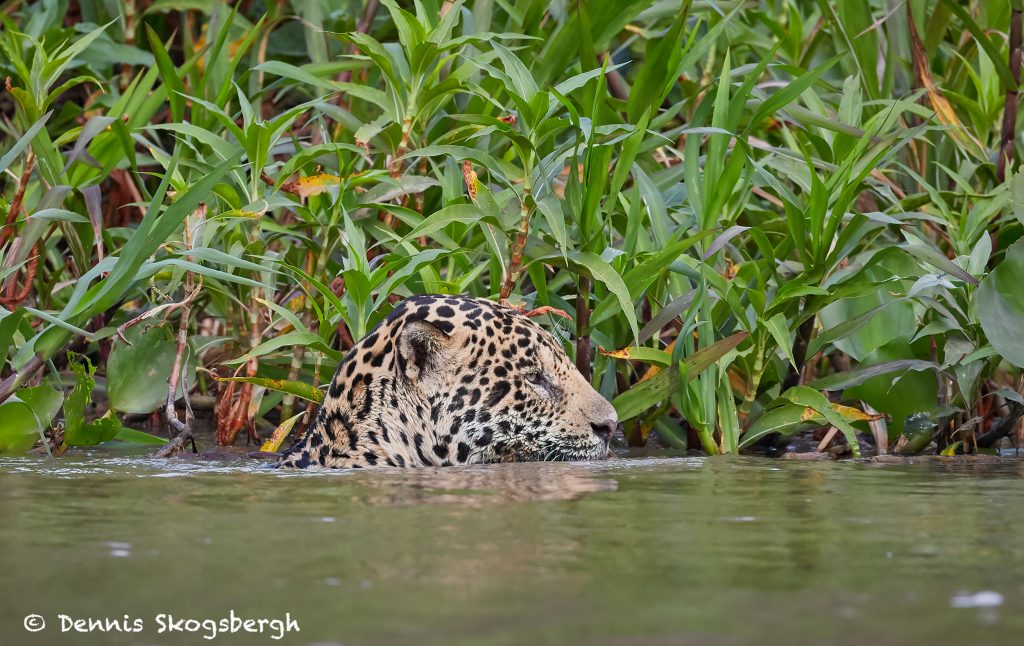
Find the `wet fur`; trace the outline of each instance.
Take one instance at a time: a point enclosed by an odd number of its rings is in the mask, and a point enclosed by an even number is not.
[[[311,466],[346,468],[386,466],[409,467],[534,460],[570,460],[604,458],[608,453],[608,439],[617,424],[614,408],[583,378],[553,337],[518,310],[474,297],[425,295],[405,299],[386,319],[351,349],[339,366],[314,423],[304,437],[289,448],[277,466],[303,468]]]

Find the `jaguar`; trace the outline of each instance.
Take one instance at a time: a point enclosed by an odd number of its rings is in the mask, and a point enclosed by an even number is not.
[[[300,468],[424,467],[503,462],[600,459],[610,456],[609,443],[619,424],[614,407],[589,384],[565,353],[560,343],[521,309],[481,298],[455,295],[417,295],[399,302],[385,319],[350,349],[339,365],[311,427],[283,455],[276,466]]]

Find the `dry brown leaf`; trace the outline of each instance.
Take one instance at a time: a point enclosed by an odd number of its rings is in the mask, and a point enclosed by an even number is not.
[[[462,165],[462,172],[464,180],[466,184],[468,193],[471,200],[474,204],[477,202],[478,189],[477,185],[478,177],[469,160],[463,160]]]
[[[911,10],[911,4],[907,2],[908,22],[910,30],[913,64],[918,77],[925,89],[930,103],[935,111],[936,116],[939,122],[950,127],[953,138],[962,146],[970,149],[975,155],[984,156],[983,146],[977,139],[966,130],[958,118],[952,106],[943,94],[931,74],[927,54],[919,37]]]

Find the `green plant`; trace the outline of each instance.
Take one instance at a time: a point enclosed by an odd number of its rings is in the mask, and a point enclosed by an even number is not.
[[[834,427],[855,455],[869,436],[876,449],[983,450],[1011,431],[1024,406],[1018,346],[1021,215],[1017,98],[1022,13],[1018,1],[911,0],[905,3],[628,1],[492,3],[488,0],[338,3],[315,2],[236,7],[154,4],[141,14],[112,14],[109,3],[79,2],[86,23],[65,26],[53,2],[19,6],[2,20],[0,72],[10,77],[0,151],[0,406],[12,406],[10,450],[24,450],[58,414],[38,380],[61,375],[68,347],[90,356],[122,411],[150,412],[171,401],[168,424],[182,425],[172,403],[200,394],[216,396],[217,441],[231,444],[241,430],[301,429],[322,384],[349,347],[388,313],[393,300],[417,292],[466,292],[571,313],[545,319],[598,389],[614,403],[635,446],[656,436],[669,445],[727,454],[810,429]],[[127,370],[143,359],[157,368],[135,384]]]

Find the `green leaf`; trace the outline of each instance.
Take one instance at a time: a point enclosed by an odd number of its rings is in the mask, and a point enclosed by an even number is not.
[[[632,332],[634,341],[639,337],[639,329],[634,308],[629,291],[620,275],[608,263],[595,253],[589,252],[578,252],[574,251],[567,254],[570,261],[584,268],[596,280],[604,284],[616,298],[620,309],[625,316]]]
[[[775,340],[779,348],[784,354],[794,368],[798,368],[792,348],[792,342],[789,330],[785,316],[781,313],[775,315],[768,320],[762,323]]]
[[[81,433],[75,442],[68,441],[66,437],[64,441],[70,445],[94,445],[109,441],[115,438],[122,428],[121,423],[112,409],[106,412],[103,416],[94,420],[85,426],[84,433]]]
[[[1024,367],[1024,288],[1024,240],[1019,240],[1008,248],[1004,259],[991,273],[982,280],[976,294],[978,316],[988,341],[1004,359],[1018,367]]]
[[[956,14],[987,54],[993,68],[999,77],[1005,90],[1016,90],[1019,84],[1015,81],[1004,56],[1000,54],[999,48],[995,44],[988,36],[983,28],[973,19],[968,11],[956,0],[941,0],[943,4]]]
[[[763,118],[776,112],[796,100],[802,93],[808,89],[827,71],[837,62],[846,56],[845,52],[823,62],[817,67],[799,76],[785,87],[774,93],[760,105],[746,127],[748,132],[760,123]]]
[[[658,38],[647,38],[643,65],[637,74],[627,102],[627,115],[629,123],[637,123],[644,113],[655,112],[661,104],[677,80],[679,63],[683,56],[682,37],[692,0],[683,0],[676,12],[672,23],[664,34]]]
[[[338,91],[340,84],[331,80],[319,77],[302,68],[290,64],[282,61],[268,61],[251,68],[255,71],[261,71],[265,72],[300,82],[311,86],[330,91]]]
[[[430,215],[403,237],[402,244],[420,236],[425,236],[442,229],[451,224],[456,222],[468,224],[482,221],[485,215],[477,205],[464,203],[465,204],[453,204],[443,208]]]
[[[450,156],[459,161],[468,159],[485,168],[493,176],[497,176],[508,183],[521,178],[523,174],[522,170],[516,166],[504,160],[500,160],[481,150],[464,146],[450,145],[429,146],[412,151],[399,158],[401,160],[426,156]]]
[[[566,253],[567,245],[566,218],[562,212],[561,203],[552,195],[547,195],[542,199],[537,202],[537,207],[543,216],[549,227],[560,251],[564,254]]]
[[[67,397],[64,403],[65,430],[64,441],[66,445],[73,445],[83,442],[85,434],[85,409],[91,399],[91,393],[95,385],[94,373],[96,369],[87,358],[75,353],[68,352],[69,365],[75,376],[75,384],[71,392]]]
[[[875,377],[896,372],[935,370],[939,370],[940,366],[934,362],[914,359],[899,359],[856,368],[852,370],[834,374],[817,379],[811,384],[814,388],[824,391],[840,391],[860,385]]]
[[[3,173],[14,160],[29,146],[36,135],[45,125],[52,113],[51,111],[45,114],[36,121],[18,140],[11,149],[0,158],[0,173]]]
[[[177,343],[160,327],[144,329],[144,324],[129,329],[125,335],[132,344],[127,345],[119,339],[114,342],[107,364],[107,389],[110,407],[122,413],[148,413],[156,410],[165,404],[168,390],[168,382],[177,350]],[[195,357],[186,349],[184,372],[187,384],[195,384]],[[176,397],[183,396],[180,381],[177,385]]]
[[[322,402],[325,396],[323,391],[304,382],[256,377],[228,377],[216,379],[223,382],[239,382],[251,384],[275,391],[293,395],[318,404]]]
[[[797,405],[811,408],[818,413],[830,424],[844,434],[854,456],[858,457],[860,453],[856,436],[857,430],[834,409],[832,403],[820,392],[807,386],[794,386],[781,395],[781,398],[786,399]]]
[[[705,231],[689,237],[669,243],[663,248],[659,249],[623,275],[623,280],[632,298],[640,298],[661,275],[677,262],[682,254],[696,243],[712,235],[713,231]],[[591,317],[591,325],[595,326],[615,314],[615,301],[607,300],[600,303],[593,311]]]
[[[660,371],[653,377],[640,382],[616,397],[612,402],[621,421],[636,417],[651,407],[667,399],[669,395],[679,387],[679,369],[668,368]],[[687,378],[691,380],[728,353],[748,337],[748,333],[742,332],[720,340],[684,359],[683,364]]]
[[[89,224],[90,220],[86,217],[82,215],[68,210],[57,208],[47,208],[36,212],[27,217],[31,220],[52,221],[59,221]]]
[[[163,82],[167,90],[167,95],[173,122],[180,122],[184,119],[185,86],[178,72],[162,42],[154,30],[146,22],[145,26],[147,37]]]
[[[61,392],[47,386],[20,389],[16,394],[0,405],[0,453],[20,454],[31,448],[42,436],[43,431],[47,429],[60,407],[63,397]]]
[[[414,255],[399,269],[393,273],[379,289],[372,306],[375,310],[379,309],[385,300],[400,286],[421,268],[449,255],[450,251],[442,249],[427,249]]]
[[[951,261],[944,254],[922,242],[918,242],[899,246],[903,249],[916,258],[933,266],[966,282],[971,285],[978,285],[979,281],[965,270]]]
[[[775,433],[789,435],[798,430],[802,424],[813,423],[821,423],[824,418],[817,414],[808,415],[806,406],[791,404],[786,404],[768,410],[755,421],[743,434],[739,446],[739,450],[752,445],[765,436]]]
[[[529,71],[519,58],[499,42],[494,42],[492,46],[502,61],[505,71],[512,83],[512,90],[522,99],[530,101],[539,93],[539,88]]]
[[[92,446],[111,439],[121,426],[111,409],[102,417],[87,424],[85,420],[85,410],[91,399],[91,394],[95,384],[94,376],[96,369],[87,357],[69,352],[69,364],[75,376],[75,385],[64,403],[65,430],[64,439],[64,446]]]
[[[912,304],[904,297],[894,297],[884,291],[884,286],[880,285],[877,292],[858,297],[841,299],[828,305],[820,311],[821,320],[826,329],[812,341],[807,350],[808,356],[812,356],[830,343],[859,361],[875,350],[897,338],[909,340],[916,333],[917,325]]]
[[[871,377],[858,384],[845,386],[843,397],[863,401],[891,418],[888,428],[891,436],[902,432],[904,420],[910,413],[934,411],[938,405],[938,388],[934,371],[914,370],[914,366],[926,367],[910,361],[918,361],[909,342],[901,339],[895,339],[864,358],[860,368],[870,374],[876,366],[897,365],[899,361],[909,362],[907,368],[896,372],[880,369],[881,373]],[[826,383],[826,387],[834,388],[835,384]]]
[[[343,355],[329,346],[320,336],[311,332],[292,331],[265,341],[242,356],[224,363],[228,365],[235,365],[243,363],[251,359],[269,354],[282,348],[302,345],[317,349],[336,361],[340,361]]]
[[[3,318],[0,318],[0,367],[2,367],[7,357],[13,338],[26,314],[25,308],[19,308],[10,313],[3,313]]]
[[[426,38],[426,31],[416,17],[401,8],[392,0],[380,0],[386,6],[399,33],[399,38],[404,49],[411,55]]]
[[[79,55],[86,51],[93,42],[112,24],[118,19],[114,19],[82,36],[69,45],[59,48],[49,60],[43,64],[38,82],[44,87],[48,87],[57,80]]]
[[[171,173],[165,175],[142,221],[122,248],[118,257],[108,257],[103,260],[113,263],[113,267],[103,262],[99,263],[82,276],[66,306],[59,316],[60,320],[76,322],[86,321],[98,312],[107,310],[125,298],[138,279],[139,270],[155,250],[165,243],[202,200],[207,200],[214,187],[227,172],[235,167],[239,152],[203,176],[172,204],[164,210],[162,203],[170,182]],[[35,349],[46,357],[63,345],[66,335],[48,335]],[[180,151],[176,151],[171,160],[171,166],[178,164]],[[93,286],[91,281],[101,277],[105,271],[110,273]]]
[[[114,440],[129,442],[147,445],[159,445],[161,446],[167,442],[167,440],[144,432],[122,426],[112,438]]]

